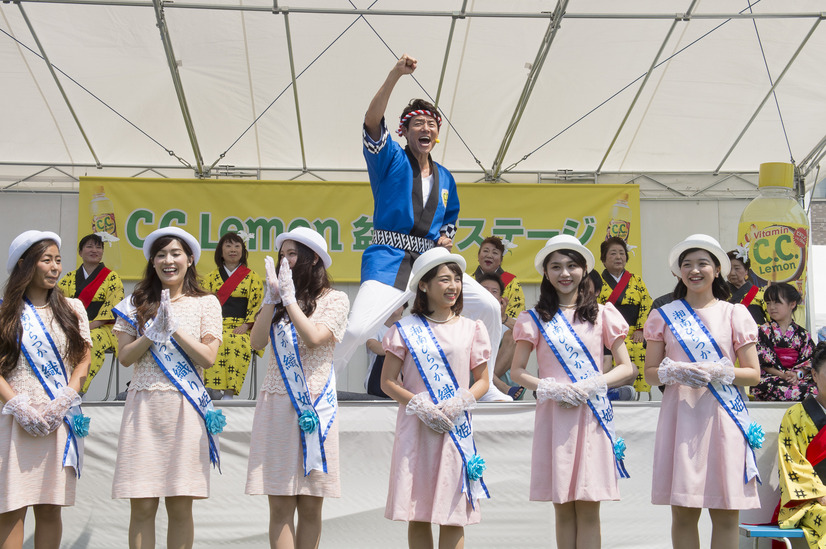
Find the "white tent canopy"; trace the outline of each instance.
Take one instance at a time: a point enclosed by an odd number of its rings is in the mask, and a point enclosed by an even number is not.
[[[420,60],[414,77],[401,80],[388,108],[388,126],[394,130],[400,109],[412,96],[437,99],[447,121],[435,156],[462,180],[641,182],[644,196],[691,196],[707,190],[735,196],[754,192],[754,173],[763,161],[796,161],[810,186],[826,140],[826,25],[822,25],[822,1],[738,0],[565,1],[419,0],[295,0],[209,0],[164,2],[141,0],[24,0],[0,5],[0,121],[0,190],[73,184],[78,175],[289,178],[366,179],[358,134],[366,106],[398,56],[406,52]]]

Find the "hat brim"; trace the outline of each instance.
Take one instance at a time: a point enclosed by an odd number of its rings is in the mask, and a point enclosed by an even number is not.
[[[417,292],[418,284],[423,276],[435,267],[443,264],[452,263],[457,263],[463,273],[467,267],[466,260],[461,255],[447,253],[449,254],[439,254],[432,257],[428,258],[417,266],[414,262],[414,270],[411,274],[408,284],[408,289],[412,292]],[[420,258],[424,257],[424,253],[421,257]]]
[[[672,248],[669,254],[669,263],[671,271],[675,276],[680,277],[681,275],[679,260],[680,255],[690,249],[701,249],[707,251],[719,261],[721,270],[720,274],[725,280],[730,272],[731,268],[731,264],[726,252],[720,246],[708,241],[689,237]]]
[[[178,227],[166,227],[154,231],[148,235],[143,244],[143,251],[144,255],[147,260],[151,259],[150,255],[151,249],[155,242],[160,238],[166,236],[170,236],[183,241],[189,246],[192,252],[194,263],[197,264],[200,258],[201,252],[201,248],[200,244],[196,238],[186,231]]]
[[[15,238],[12,242],[9,249],[9,256],[7,262],[7,272],[11,274],[15,266],[26,251],[34,244],[43,240],[54,240],[59,250],[61,246],[61,237],[52,231],[46,231],[30,230],[22,233]]]
[[[329,269],[332,263],[332,259],[326,248],[326,240],[322,246],[322,241],[318,241],[306,234],[295,230],[279,234],[276,238],[275,244],[279,251],[284,241],[291,240],[302,243],[309,248],[321,259],[325,269]],[[319,237],[323,241],[323,237],[318,233],[316,233]],[[307,230],[312,232],[312,229]]]
[[[556,242],[545,246],[536,254],[534,263],[536,269],[539,274],[544,276],[544,270],[543,266],[546,257],[557,251],[564,250],[570,250],[575,251],[582,255],[586,262],[586,273],[594,269],[595,259],[593,254],[590,250],[580,243],[575,244],[571,242],[562,241],[564,242]]]

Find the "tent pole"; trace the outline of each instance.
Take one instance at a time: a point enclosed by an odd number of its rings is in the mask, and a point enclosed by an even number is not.
[[[26,24],[51,75],[81,134],[94,159],[97,168],[101,168],[101,163],[64,89],[58,77],[50,60],[22,5],[18,3],[19,10]]]
[[[451,24],[445,50],[445,53],[438,86],[434,104],[438,108],[445,75],[453,38],[456,22],[458,18],[463,18],[466,11],[467,3],[468,0],[464,0],[460,12],[452,17]]]
[[[495,181],[501,175],[504,159],[525,109],[531,94],[548,53],[553,43],[568,4],[568,0],[558,0],[542,42],[530,70],[522,92],[491,168],[491,179]]]
[[[748,130],[764,106],[786,74],[800,53],[819,25],[823,17],[817,19],[793,55],[789,60],[781,73],[777,78],[756,109],[732,145],[714,171],[717,174],[737,146],[744,135]]]
[[[595,173],[600,173],[607,159],[635,105],[639,98],[659,60],[676,26],[682,19],[675,18],[664,39],[648,70],[624,116]]]
[[[304,143],[298,94],[293,51],[291,39],[291,34],[289,22],[289,12],[284,8],[284,19],[286,31],[286,36],[293,91],[294,96],[297,125],[302,161],[302,170],[306,172],[307,168]]]
[[[204,169],[204,164],[194,127],[189,110],[172,45],[171,40],[165,20],[163,0],[153,0],[153,4],[155,12],[157,24],[173,82],[186,129],[188,135],[191,143],[197,167],[196,176],[200,178],[208,176]]]

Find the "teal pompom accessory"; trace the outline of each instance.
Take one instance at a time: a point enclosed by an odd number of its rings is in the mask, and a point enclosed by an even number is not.
[[[302,412],[298,419],[298,423],[301,430],[306,433],[313,433],[318,427],[320,422],[318,416],[314,410],[309,410],[309,409]]]
[[[476,481],[480,479],[486,469],[486,465],[484,459],[479,456],[478,454],[474,454],[467,462],[467,470],[468,478],[472,481]]]
[[[747,436],[748,442],[751,448],[756,449],[762,448],[763,443],[765,439],[765,435],[762,426],[755,422],[753,422],[748,426]]]
[[[613,450],[614,452],[615,458],[619,461],[623,460],[625,456],[625,451],[627,447],[624,439],[621,437],[616,440]]]
[[[221,410],[213,410],[215,409],[207,411],[205,416],[207,428],[210,434],[217,434],[222,432],[227,423],[227,421]]]
[[[71,421],[73,433],[78,437],[82,438],[87,436],[89,433],[90,418],[82,414],[72,416],[72,421]]]

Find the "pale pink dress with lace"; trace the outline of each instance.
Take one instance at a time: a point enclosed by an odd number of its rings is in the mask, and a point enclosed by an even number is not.
[[[530,501],[551,501],[559,504],[574,501],[602,501],[619,500],[618,473],[615,463],[612,444],[589,407],[584,405],[565,409],[554,401],[548,400],[536,404],[535,425],[531,464]],[[594,324],[577,319],[573,309],[562,309],[563,314],[595,361],[601,373],[604,347],[611,348],[617,339],[625,339],[629,327],[617,309],[611,303],[601,306]],[[570,379],[527,311],[517,318],[513,333],[514,340],[529,342],[536,351],[539,378],[553,377],[558,383],[571,383]],[[622,437],[622,425],[615,425],[617,437]]]
[[[157,366],[148,350],[133,366],[134,370],[123,412],[112,491],[112,498],[139,498],[184,496],[208,498],[210,462],[207,431],[202,417]],[[221,306],[214,295],[196,297],[184,296],[171,302],[173,315],[179,324],[179,328],[205,344],[222,338]],[[113,331],[137,337],[135,329],[119,316]],[[196,370],[203,379],[203,369],[196,366]],[[217,444],[220,436],[214,435]]]
[[[338,421],[336,417],[326,439],[324,447],[328,472],[313,470],[308,476],[304,476],[303,463],[303,454],[297,415],[282,379],[274,354],[270,352],[269,366],[256,405],[252,429],[247,477],[246,494],[255,495],[304,495],[322,497],[340,497]],[[313,323],[327,327],[335,339],[312,349],[305,346],[299,335],[298,345],[301,362],[312,399],[316,398],[324,388],[330,374],[335,343],[340,342],[344,334],[349,310],[349,300],[344,292],[331,290],[318,298],[315,311],[309,318]]]
[[[750,509],[761,508],[755,479],[744,484],[745,456],[747,444],[737,425],[707,388],[692,388],[679,384],[666,386],[662,400],[655,439],[652,490],[652,503],[656,505],[672,505],[695,508],[733,509]],[[719,301],[712,306],[694,310],[719,346],[724,356],[735,363],[737,349],[757,342],[757,326],[746,306]],[[689,360],[685,352],[658,312],[652,311],[644,327],[645,340],[665,342],[665,355],[675,361],[684,362]]]
[[[62,463],[69,427],[64,423],[55,431],[45,437],[32,437],[9,415],[0,415],[0,514],[32,505],[44,504],[64,506],[75,504],[76,473],[73,467],[64,468]],[[51,400],[21,352],[16,366],[5,379],[15,392],[29,395],[31,405],[42,411]],[[37,308],[37,312],[58,349],[59,354],[64,358],[68,347],[66,336],[54,320],[51,307]],[[67,299],[78,318],[78,325],[84,341],[91,347],[92,343],[85,309],[78,299]],[[68,375],[70,376],[75,366],[64,361]]]

